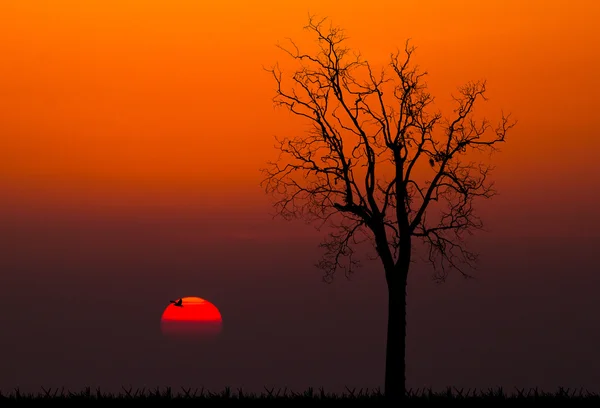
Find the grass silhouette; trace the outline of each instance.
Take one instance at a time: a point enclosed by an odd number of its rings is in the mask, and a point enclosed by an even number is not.
[[[328,393],[322,388],[316,389],[310,388],[302,392],[295,392],[285,388],[265,388],[262,393],[245,392],[241,389],[232,390],[229,386],[220,392],[213,392],[203,389],[182,388],[176,392],[170,387],[149,389],[143,388],[134,390],[123,387],[120,393],[102,392],[100,388],[93,390],[89,386],[78,392],[72,392],[63,388],[47,389],[43,388],[39,393],[23,393],[17,388],[9,393],[0,393],[0,405],[9,402],[47,401],[52,402],[113,402],[117,400],[141,402],[172,401],[194,403],[202,401],[235,400],[239,401],[272,400],[281,402],[292,401],[334,401],[343,400],[384,401],[384,396],[380,389],[348,389],[341,394]],[[502,388],[482,390],[448,387],[445,391],[435,392],[426,388],[406,391],[408,402],[425,403],[455,401],[486,403],[491,402],[497,403],[561,401],[578,402],[594,402],[597,406],[600,402],[600,395],[584,389],[559,388],[556,392],[546,392],[535,389],[516,389],[509,393]]]

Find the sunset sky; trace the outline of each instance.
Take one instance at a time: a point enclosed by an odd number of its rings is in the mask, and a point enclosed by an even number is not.
[[[382,385],[385,328],[383,275],[377,263],[360,269],[355,280],[325,286],[317,269],[319,233],[302,224],[272,220],[269,198],[260,187],[260,168],[276,157],[273,137],[302,134],[307,124],[272,105],[275,84],[264,68],[279,62],[284,69],[289,61],[276,45],[289,37],[311,50],[314,38],[304,29],[309,13],[328,18],[346,30],[349,43],[376,67],[388,62],[389,54],[409,40],[417,47],[415,60],[428,74],[427,81],[440,110],[450,113],[451,92],[469,80],[487,79],[488,99],[479,112],[496,121],[503,109],[519,121],[494,159],[497,197],[478,206],[489,233],[480,244],[483,258],[480,288],[457,279],[439,287],[430,281],[424,268],[409,291],[408,385],[525,386],[587,385],[597,381],[600,354],[592,345],[600,339],[597,292],[600,282],[592,255],[600,238],[600,185],[598,112],[600,89],[600,2],[588,0],[519,0],[305,1],[2,0],[0,6],[0,322],[8,334],[0,339],[0,359],[9,363],[0,373],[0,390],[16,386],[69,385],[165,384],[198,380],[217,387],[246,383],[256,387],[283,380],[290,386]],[[158,321],[169,299],[199,295],[220,308],[225,326],[221,348],[191,356],[162,340]],[[188,378],[170,377],[163,372],[181,368]],[[198,371],[193,359],[214,373]],[[464,347],[465,336],[478,343]],[[468,316],[479,325],[465,327]],[[344,368],[353,357],[355,370]],[[284,370],[297,363],[293,373]]]

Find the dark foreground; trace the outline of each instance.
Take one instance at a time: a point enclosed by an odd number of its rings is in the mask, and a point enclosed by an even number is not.
[[[239,403],[248,401],[275,402],[280,406],[282,402],[293,401],[328,402],[356,400],[370,403],[379,401],[384,403],[384,397],[380,390],[358,389],[348,389],[342,394],[327,393],[322,389],[310,388],[303,392],[294,392],[287,389],[267,389],[259,394],[247,393],[242,390],[233,390],[227,387],[223,392],[216,393],[200,389],[182,389],[175,391],[168,387],[161,389],[137,389],[125,388],[119,393],[107,393],[97,389],[87,388],[79,392],[73,392],[63,389],[43,389],[37,394],[23,393],[16,389],[8,393],[0,393],[0,406],[13,405],[20,402],[52,402],[97,404],[103,402],[113,403],[118,402],[168,402],[172,404],[181,405],[227,401]],[[511,392],[500,389],[478,390],[449,388],[443,392],[435,392],[429,389],[407,390],[407,398],[410,406],[422,406],[426,404],[455,402],[480,404],[489,402],[515,405],[514,402],[561,402],[573,405],[600,406],[600,394],[591,393],[583,389],[560,389],[555,392],[543,392],[536,389],[515,389]]]

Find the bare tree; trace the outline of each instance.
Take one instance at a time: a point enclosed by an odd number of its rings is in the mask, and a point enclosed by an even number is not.
[[[486,119],[476,120],[473,116],[475,102],[485,99],[485,82],[471,82],[459,88],[452,117],[447,118],[432,109],[434,100],[424,81],[425,73],[412,64],[414,49],[407,40],[405,48],[392,54],[388,65],[377,71],[358,54],[345,47],[346,36],[342,30],[311,17],[306,28],[317,37],[318,50],[311,54],[304,53],[291,39],[288,47],[279,46],[299,65],[286,82],[278,65],[269,70],[277,85],[274,103],[305,119],[312,127],[302,136],[276,138],[279,160],[267,163],[262,184],[268,194],[274,194],[277,213],[287,219],[300,218],[328,226],[330,233],[322,246],[326,251],[318,266],[323,269],[326,281],[331,281],[336,271],[342,270],[348,276],[358,264],[356,246],[366,240],[374,245],[378,258],[382,262],[388,289],[388,316],[385,393],[389,398],[404,398],[405,388],[406,287],[415,241],[424,244],[426,260],[433,265],[436,279],[443,280],[452,268],[469,277],[467,269],[475,267],[477,255],[466,248],[465,235],[483,227],[472,206],[477,198],[491,198],[495,192],[489,178],[491,166],[472,158],[496,151],[513,123],[504,113],[495,128]]]

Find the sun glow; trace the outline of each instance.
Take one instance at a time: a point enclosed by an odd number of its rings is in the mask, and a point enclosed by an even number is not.
[[[222,317],[217,307],[210,302],[198,297],[184,297],[182,300],[182,305],[181,307],[170,304],[164,311],[160,320],[187,321],[195,321],[218,322],[222,322]]]
[[[164,335],[171,337],[189,337],[193,338],[204,337],[209,337],[220,333],[222,329],[222,317],[220,312],[216,306],[208,301],[198,297],[182,297],[181,307],[171,303],[166,307],[161,317],[161,330]]]

